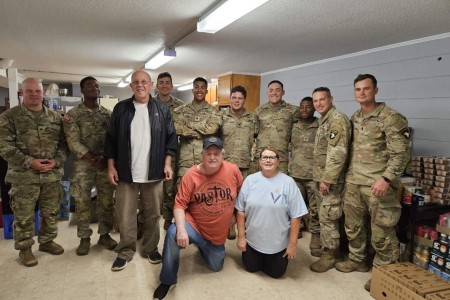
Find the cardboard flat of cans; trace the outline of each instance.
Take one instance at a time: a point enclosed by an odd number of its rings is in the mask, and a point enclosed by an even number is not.
[[[374,266],[372,272],[371,291],[370,293],[372,297],[378,300],[396,300],[400,299],[405,300],[416,300],[427,299],[426,296],[445,291],[450,291],[450,282],[443,279],[438,276],[411,263],[398,263],[385,266]]]

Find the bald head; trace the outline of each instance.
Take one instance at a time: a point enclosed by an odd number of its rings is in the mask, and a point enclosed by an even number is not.
[[[150,94],[153,84],[150,76],[146,71],[140,70],[139,71],[135,71],[132,75],[130,86],[133,92],[135,100],[138,102],[142,103],[146,103],[148,102],[150,98]]]
[[[22,82],[23,100],[23,104],[29,109],[34,111],[38,111],[42,110],[42,105],[44,93],[43,92],[43,88],[42,84],[40,80],[35,78],[27,78]]]

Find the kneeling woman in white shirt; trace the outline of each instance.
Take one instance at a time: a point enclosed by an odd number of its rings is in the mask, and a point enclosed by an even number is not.
[[[308,211],[302,196],[294,180],[287,175],[279,171],[279,156],[275,149],[268,147],[260,153],[260,171],[247,177],[244,182],[236,202],[238,235],[237,246],[242,252],[242,260],[247,271],[252,272],[261,271],[274,278],[280,278],[286,271],[289,260],[295,258],[297,249],[298,234],[302,216],[306,215]]]

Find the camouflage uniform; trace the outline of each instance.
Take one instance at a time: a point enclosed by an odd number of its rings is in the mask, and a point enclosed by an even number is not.
[[[314,150],[315,138],[319,123],[317,118],[314,118],[314,121],[310,124],[302,123],[302,121],[295,122],[292,129],[291,138],[291,159],[289,163],[289,175],[294,178],[303,196],[309,203],[309,211],[310,215],[309,222],[309,228],[311,233],[320,233],[320,227],[318,211],[318,202],[317,198],[321,196],[316,195],[317,189],[315,188],[316,184],[313,180]]]
[[[63,173],[63,167],[67,152],[67,147],[62,126],[61,116],[45,107],[42,112],[33,112],[29,110],[22,104],[3,113],[0,117],[0,154],[8,163],[8,169],[5,181],[13,184],[10,191],[11,201],[11,207],[14,213],[14,229],[15,249],[20,250],[30,248],[34,243],[34,208],[38,200],[41,213],[41,224],[38,234],[38,242],[42,244],[55,240],[57,233],[57,218],[59,211],[59,204],[62,197],[62,187],[60,183]],[[54,159],[57,164],[54,169],[44,173],[31,169],[31,164],[34,159]]]
[[[173,156],[172,161],[173,179],[164,181],[163,186],[163,190],[164,196],[163,200],[162,213],[164,219],[172,221],[173,217],[173,209],[175,196],[176,192],[176,188],[174,184],[176,181],[178,168],[177,163],[178,158]],[[169,108],[173,116],[174,109],[185,104],[182,100],[172,96],[169,101],[163,101],[159,99],[159,95],[157,95],[157,99],[166,104]]]
[[[281,104],[275,107],[270,103],[261,104],[255,111],[256,119],[256,130],[257,134],[256,143],[256,150],[254,160],[255,164],[257,166],[260,154],[265,147],[270,146],[275,148],[279,153],[280,171],[287,173],[288,169],[289,153],[289,145],[294,117],[297,113],[298,107],[281,100]]]
[[[177,134],[180,138],[179,161],[179,167],[177,184],[180,182],[182,177],[190,167],[201,162],[201,153],[203,146],[203,141],[206,137],[217,134],[222,122],[221,114],[215,110],[212,106],[205,101],[200,105],[195,104],[194,101],[190,103],[176,108],[173,112],[174,122]]]
[[[398,241],[394,228],[398,221],[401,213],[401,206],[399,201],[396,197],[396,193],[399,186],[399,178],[403,173],[409,159],[409,132],[406,118],[381,102],[376,109],[368,115],[364,115],[360,110],[356,111],[351,118],[353,125],[353,140],[350,164],[346,179],[344,209],[346,217],[345,226],[346,233],[349,240],[350,254],[350,259],[359,262],[366,261],[366,249],[367,229],[364,225],[363,221],[369,213],[371,220],[371,242],[376,252],[373,265],[384,265],[397,261],[399,256]],[[392,182],[385,196],[374,196],[371,191],[371,187],[374,182],[383,176]]]
[[[89,152],[96,157],[103,157],[106,131],[107,131],[111,117],[111,111],[101,106],[97,108],[87,108],[84,103],[82,103],[68,111],[63,120],[65,134],[70,151],[74,154],[75,160],[72,174],[70,178],[71,183],[70,192],[75,200],[76,213],[79,213],[78,220],[77,236],[80,238],[88,238],[93,234],[90,228],[91,188],[96,185],[97,195],[97,209],[99,222],[98,231],[99,235],[108,234],[112,230],[114,221],[114,205],[113,196],[115,188],[108,180],[108,171],[106,165],[99,169],[93,166],[90,162],[83,159],[83,156]]]
[[[340,236],[339,231],[339,219],[342,214],[342,208],[341,204],[347,161],[347,156],[351,132],[351,126],[348,117],[336,110],[335,106],[332,106],[326,114],[319,119],[319,127],[316,134],[314,153],[314,159],[313,178],[316,183],[315,189],[318,196],[319,208],[319,214],[321,241],[322,247],[330,249],[338,249]],[[329,184],[329,195],[322,195],[318,188],[320,181]]]
[[[249,170],[252,154],[251,152],[254,140],[255,128],[255,117],[253,113],[249,112],[245,109],[240,115],[235,114],[230,108],[227,111],[223,113],[223,124],[220,131],[220,136],[224,143],[225,155],[224,159],[235,164],[239,167],[244,179],[249,174]]]

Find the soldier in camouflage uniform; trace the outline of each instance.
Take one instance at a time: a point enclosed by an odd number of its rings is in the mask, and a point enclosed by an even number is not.
[[[348,151],[351,134],[351,127],[348,117],[336,110],[333,104],[333,98],[329,89],[325,87],[318,87],[313,92],[313,103],[315,108],[321,115],[315,140],[313,178],[316,183],[316,192],[318,196],[321,243],[323,247],[323,253],[318,261],[314,262],[309,268],[315,272],[324,272],[334,267],[337,259],[341,257],[339,248],[340,243],[339,220],[342,214],[342,208],[341,203],[348,157]]]
[[[223,113],[223,123],[219,134],[224,143],[225,157],[224,155],[225,160],[236,164],[239,168],[244,179],[249,175],[249,169],[251,161],[251,152],[254,141],[255,127],[255,118],[253,113],[248,111],[244,108],[247,92],[245,88],[241,86],[234,86],[230,92],[230,107],[227,111]],[[236,239],[236,234],[234,221],[230,228],[228,236],[229,239]]]
[[[268,92],[269,102],[261,105],[255,110],[256,120],[256,131],[257,135],[256,142],[256,151],[252,168],[252,172],[258,171],[258,159],[262,150],[268,146],[274,147],[280,155],[279,163],[280,172],[287,173],[288,169],[289,153],[289,144],[294,117],[298,110],[298,107],[285,102],[282,98],[285,92],[283,84],[277,80],[273,80],[268,85]]]
[[[174,202],[176,191],[176,184],[175,186],[177,175],[177,159],[174,157],[172,160],[172,168],[174,172],[173,179],[171,180],[164,181],[164,197],[163,201],[162,214],[165,221],[164,224],[164,228],[166,231],[172,223],[173,215],[173,210]],[[156,87],[158,91],[157,99],[168,105],[171,113],[173,114],[174,109],[185,104],[182,100],[172,96],[171,94],[173,87],[171,73],[165,72],[158,75]]]
[[[369,229],[364,222],[368,214],[370,217],[371,243],[376,253],[373,263],[375,265],[384,265],[396,262],[399,256],[399,243],[394,229],[400,217],[401,211],[401,205],[396,196],[399,185],[399,178],[403,173],[409,159],[409,132],[407,119],[402,115],[384,104],[376,102],[375,97],[378,91],[376,78],[370,74],[364,74],[357,77],[354,81],[354,95],[361,108],[352,115],[351,119],[353,126],[353,140],[349,170],[346,177],[344,211],[346,216],[345,223],[345,228],[349,243],[350,252],[349,260],[336,264],[336,269],[343,272],[359,271],[364,272],[368,271],[367,252],[367,233]],[[365,286],[366,290],[370,290],[370,279]]]
[[[87,255],[90,248],[90,237],[93,232],[90,226],[91,190],[94,185],[97,191],[98,233],[101,235],[97,243],[112,251],[118,243],[109,235],[113,227],[114,221],[114,207],[113,196],[115,188],[108,180],[107,163],[103,155],[106,131],[109,125],[111,115],[111,111],[98,104],[98,99],[100,92],[98,81],[92,77],[85,77],[80,82],[81,91],[84,97],[82,103],[68,111],[63,120],[64,128],[68,145],[75,158],[72,174],[70,178],[71,183],[70,192],[75,200],[75,207],[78,214],[77,235],[80,239],[80,243],[76,251],[77,255]]]
[[[203,141],[206,137],[216,135],[222,123],[221,114],[212,107],[205,99],[207,92],[207,81],[203,78],[199,77],[194,80],[192,92],[194,98],[192,102],[176,108],[173,112],[174,121],[176,132],[180,139],[179,158],[179,165],[177,185],[181,182],[182,177],[191,166],[201,163],[201,152],[203,148]]]
[[[64,136],[61,116],[56,112],[51,111],[43,105],[43,88],[40,80],[29,78],[22,82],[23,98],[23,103],[3,113],[0,117],[0,154],[8,163],[8,168],[6,179],[12,186],[9,193],[11,197],[11,207],[14,213],[14,231],[15,249],[20,250],[19,257],[23,265],[30,267],[35,266],[38,262],[32,252],[31,248],[34,243],[34,210],[38,200],[41,214],[41,226],[38,233],[39,250],[55,255],[63,254],[64,250],[61,246],[54,242],[58,232],[57,221],[59,210],[59,204],[62,197],[62,187],[60,183],[63,173],[63,167],[67,152],[67,147]]]
[[[315,186],[316,184],[313,180],[314,150],[315,138],[319,124],[318,120],[314,115],[315,111],[312,97],[304,97],[300,103],[299,115],[292,127],[291,138],[291,159],[289,163],[289,175],[294,178],[301,192],[303,197],[309,205],[309,229],[311,233],[310,250],[314,256],[319,255],[315,252],[321,248],[320,241],[320,226],[318,212],[318,203]]]

